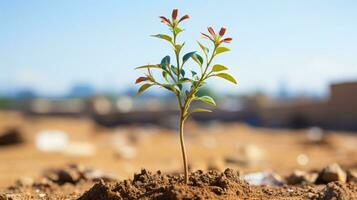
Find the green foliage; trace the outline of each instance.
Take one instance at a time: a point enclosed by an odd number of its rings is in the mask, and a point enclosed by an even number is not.
[[[177,10],[174,10],[171,19],[162,16],[160,17],[163,23],[168,26],[169,30],[171,31],[171,35],[167,34],[157,34],[151,36],[167,41],[173,48],[175,56],[173,62],[169,55],[164,57],[159,64],[147,65],[140,66],[135,69],[146,69],[148,73],[143,77],[139,77],[136,81],[137,84],[144,82],[144,84],[138,89],[138,95],[152,86],[158,86],[166,89],[174,93],[177,98],[181,113],[186,118],[193,112],[208,112],[204,109],[195,109],[190,111],[190,106],[193,101],[201,101],[215,107],[216,104],[213,98],[209,95],[196,96],[201,93],[201,87],[202,87],[208,78],[215,77],[222,78],[236,84],[237,82],[231,74],[221,72],[229,69],[221,64],[213,64],[213,61],[216,56],[222,53],[230,51],[227,47],[222,46],[223,43],[229,43],[233,40],[230,38],[223,38],[226,30],[223,26],[217,34],[211,27],[208,27],[208,34],[202,33],[202,35],[212,43],[212,50],[197,40],[197,44],[204,55],[204,58],[195,51],[185,53],[181,58],[181,52],[185,43],[179,43],[177,40],[178,35],[182,33],[184,29],[180,28],[181,22],[189,18],[188,14],[184,16],[179,20],[177,20]],[[164,82],[160,82],[155,79],[151,70],[161,70],[162,80]],[[196,66],[186,66],[190,58],[198,65]],[[188,84],[188,87],[183,87],[184,84]]]
[[[221,53],[222,53],[226,52],[231,50],[225,47],[217,47],[216,51],[215,52],[216,56],[217,55]]]
[[[214,76],[220,77],[231,82],[235,84],[237,84],[237,82],[234,77],[229,74],[225,73],[220,73],[218,74],[214,74]]]
[[[160,66],[158,65],[145,65],[137,67],[134,69],[138,69],[151,68],[160,68]]]
[[[152,84],[145,84],[141,86],[138,91],[138,94],[140,94],[150,87],[154,85]]]
[[[212,68],[212,72],[220,72],[218,71],[228,70],[228,68],[222,65],[218,64],[214,65]]]
[[[196,108],[192,110],[191,113],[202,112],[212,112],[212,111],[207,109],[201,108]]]
[[[183,64],[190,58],[193,56],[195,56],[193,55],[197,52],[193,51],[195,52],[190,52],[184,55],[182,61],[183,59]]]
[[[162,39],[163,39],[171,43],[172,43],[172,38],[170,36],[163,34],[156,34],[158,35],[153,35],[151,36],[156,37]]]
[[[211,105],[216,106],[216,104],[213,98],[209,96],[200,96],[202,97],[197,97],[193,99],[195,100],[199,100]]]

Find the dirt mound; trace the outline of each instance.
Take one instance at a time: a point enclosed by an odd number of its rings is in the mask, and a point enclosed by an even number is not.
[[[183,175],[163,175],[160,171],[153,173],[143,170],[139,174],[135,174],[133,180],[125,180],[115,184],[105,183],[102,181],[97,183],[79,198],[81,200],[95,200],[138,199],[194,199],[292,199],[332,199],[341,200],[357,198],[356,184],[341,184],[337,182],[331,183],[326,186],[307,185],[295,186],[272,187],[262,186],[253,186],[242,180],[237,171],[231,169],[227,169],[222,173],[215,171],[204,172],[200,170],[190,174],[189,184],[183,184]]]
[[[50,169],[45,171],[40,179],[36,180],[26,177],[19,178],[15,185],[9,187],[4,191],[0,191],[0,200],[35,199],[68,199],[91,200],[143,199],[170,199],[174,200],[181,199],[239,199],[296,200],[303,200],[307,199],[312,200],[357,200],[357,183],[353,181],[347,182],[340,181],[330,182],[326,184],[317,184],[312,181],[301,181],[309,172],[297,172],[293,173],[294,177],[289,175],[290,179],[295,179],[292,186],[284,184],[277,186],[257,185],[253,182],[246,182],[243,175],[241,176],[239,172],[231,169],[227,169],[223,172],[213,170],[207,171],[199,170],[189,174],[189,184],[184,184],[184,178],[182,174],[164,174],[159,171],[153,173],[144,169],[139,174],[134,174],[133,179],[129,179],[120,181],[96,169],[86,167],[79,165],[72,164],[61,168]],[[327,171],[327,166],[320,173]]]
[[[84,200],[93,199],[93,195],[97,199],[104,196],[108,197],[114,194],[118,197],[128,199],[137,199],[141,198],[148,199],[181,199],[188,198],[190,199],[222,197],[226,198],[228,197],[246,194],[250,189],[248,184],[238,178],[239,174],[235,171],[231,170],[226,170],[223,174],[216,171],[211,171],[204,173],[201,171],[196,171],[190,175],[190,184],[188,185],[183,184],[183,176],[179,175],[163,175],[159,170],[157,173],[153,173],[143,170],[139,174],[135,174],[133,180],[125,180],[114,185],[106,185],[102,182],[98,183],[91,189],[83,195],[80,199]],[[97,193],[104,190],[105,194]]]

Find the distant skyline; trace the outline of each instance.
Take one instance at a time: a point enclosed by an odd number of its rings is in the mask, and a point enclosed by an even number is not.
[[[357,80],[357,25],[357,1],[334,1],[322,0],[310,1],[306,0],[298,1],[205,1],[201,0],[189,1],[176,0],[172,1],[113,1],[86,1],[82,0],[44,1],[37,0],[29,1],[11,0],[13,1],[0,1],[0,92],[24,88],[31,88],[40,94],[55,95],[67,93],[75,83],[88,83],[98,90],[124,91],[134,86],[133,82],[140,72],[132,69],[136,66],[148,63],[157,63],[166,55],[170,48],[161,41],[150,37],[150,35],[169,31],[160,22],[158,15],[169,15],[174,7],[179,9],[179,15],[189,14],[191,18],[182,24],[186,30],[179,40],[187,41],[186,52],[196,47],[196,40],[205,41],[198,33],[206,31],[207,26],[218,28],[222,26],[227,27],[227,35],[233,37],[233,43],[228,46],[232,51],[216,61],[225,62],[239,82],[238,86],[227,84],[220,80],[213,80],[213,89],[233,94],[260,91],[277,94],[284,84],[285,90],[295,93],[305,92],[323,94],[327,92],[329,84],[335,82]]]

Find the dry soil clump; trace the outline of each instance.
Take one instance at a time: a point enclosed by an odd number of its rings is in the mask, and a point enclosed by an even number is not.
[[[357,185],[354,183],[345,183],[333,182],[326,185],[311,185],[289,186],[278,187],[256,186],[250,185],[241,179],[237,171],[231,169],[227,169],[223,172],[213,171],[204,172],[199,170],[190,174],[189,184],[183,184],[183,176],[179,175],[163,175],[160,171],[153,173],[143,170],[138,174],[134,175],[133,180],[126,180],[116,183],[105,183],[102,181],[97,183],[79,198],[81,200],[91,200],[95,199],[100,200],[133,199],[170,199],[174,200],[179,199],[278,199],[289,199],[293,200],[298,199],[333,199],[340,200],[357,199]]]

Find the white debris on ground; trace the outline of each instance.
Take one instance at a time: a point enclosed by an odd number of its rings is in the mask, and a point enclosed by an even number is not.
[[[36,146],[40,151],[47,152],[60,152],[64,150],[67,147],[68,143],[68,135],[66,132],[59,130],[41,130],[41,131],[37,133],[35,141]]]
[[[280,186],[284,184],[284,182],[282,178],[278,175],[272,172],[255,172],[257,173],[253,173],[247,174],[242,176],[242,179],[248,182],[249,184],[261,186],[265,185],[266,186]]]
[[[35,146],[36,144],[37,149],[43,152],[57,152],[65,154],[63,155],[74,156],[91,156],[95,155],[96,150],[96,146],[93,144],[89,142],[79,141],[70,141],[67,133],[63,131],[59,130],[42,130],[37,133],[35,141]]]

